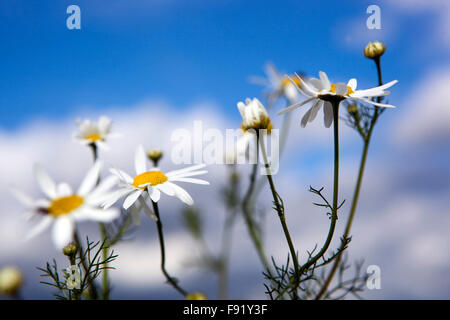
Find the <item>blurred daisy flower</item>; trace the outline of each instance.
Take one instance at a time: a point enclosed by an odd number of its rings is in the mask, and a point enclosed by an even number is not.
[[[144,198],[147,190],[152,201],[158,202],[162,192],[169,196],[174,196],[178,198],[187,205],[191,205],[194,203],[192,197],[185,190],[173,182],[185,182],[205,185],[209,185],[209,182],[191,177],[207,173],[207,170],[199,170],[206,166],[203,164],[196,165],[181,169],[164,173],[156,167],[147,170],[147,156],[142,146],[139,146],[136,151],[135,158],[135,169],[136,175],[134,178],[119,169],[111,169],[109,170],[123,182],[119,185],[119,189],[108,200],[103,203],[104,208],[108,208],[122,197],[126,196],[123,205],[123,209],[129,209],[142,195]]]
[[[74,133],[73,137],[77,141],[84,145],[94,145],[105,150],[109,149],[105,142],[107,139],[112,138],[120,136],[110,132],[112,123],[111,119],[105,116],[101,116],[97,122],[93,122],[88,119],[81,120],[77,120],[78,131]]]
[[[255,136],[255,130],[266,130],[267,134],[270,134],[273,127],[270,117],[262,103],[256,98],[251,99],[247,98],[245,102],[238,102],[237,106],[243,120],[241,126],[243,134],[239,139],[237,143],[237,154],[239,155],[244,154],[250,142]]]
[[[35,176],[38,183],[46,198],[35,200],[30,198],[18,190],[14,189],[12,191],[16,198],[26,206],[31,212],[30,218],[41,216],[41,220],[29,233],[25,239],[30,239],[44,231],[54,221],[52,233],[53,242],[58,249],[62,249],[72,241],[75,230],[75,223],[79,221],[91,220],[101,222],[110,222],[119,216],[119,211],[113,208],[104,210],[98,206],[109,197],[110,190],[117,182],[116,176],[110,176],[97,185],[102,165],[98,160],[88,172],[77,191],[73,192],[71,187],[66,183],[57,184],[40,165],[35,165],[34,170]]]
[[[349,99],[360,101],[374,105],[378,107],[395,108],[394,106],[386,104],[378,103],[369,99],[370,98],[388,95],[391,92],[384,90],[399,82],[395,80],[380,86],[365,90],[356,90],[357,80],[353,79],[349,80],[347,84],[343,83],[332,84],[329,80],[325,72],[319,72],[320,79],[313,78],[307,83],[299,77],[296,78],[301,82],[301,86],[296,85],[298,91],[304,95],[307,99],[299,103],[290,106],[277,113],[282,114],[295,109],[307,103],[312,102],[313,104],[303,117],[301,123],[304,128],[308,122],[312,122],[315,118],[320,108],[324,106],[324,123],[327,128],[330,127],[333,121],[333,108],[330,100],[338,98],[342,100]]]
[[[269,89],[268,96],[271,102],[284,95],[291,103],[299,100],[299,94],[294,84],[290,81],[289,77],[280,73],[276,68],[273,63],[270,62],[266,64],[265,69],[266,77],[253,76],[249,79],[251,83],[262,85]],[[293,80],[297,85],[301,85],[297,78],[293,78]]]

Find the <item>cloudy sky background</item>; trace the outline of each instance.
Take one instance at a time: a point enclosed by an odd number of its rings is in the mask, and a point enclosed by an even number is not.
[[[71,140],[77,117],[97,118],[104,113],[114,120],[114,130],[124,136],[109,143],[111,150],[100,154],[105,163],[132,172],[135,147],[139,144],[163,149],[167,155],[160,165],[167,170],[176,168],[169,156],[174,145],[170,138],[174,130],[180,128],[192,130],[194,121],[201,120],[204,128],[235,128],[241,124],[235,103],[247,97],[261,97],[262,88],[247,82],[250,75],[263,75],[263,65],[272,60],[279,69],[288,72],[301,71],[313,77],[322,69],[336,82],[356,77],[360,87],[376,86],[376,71],[373,63],[361,54],[367,41],[383,40],[388,48],[382,60],[384,81],[399,80],[388,100],[399,108],[385,112],[376,128],[369,155],[349,253],[351,260],[365,259],[365,265],[379,265],[382,273],[382,290],[366,290],[363,297],[377,299],[450,298],[449,212],[450,172],[449,166],[450,74],[450,5],[445,1],[348,1],[342,2],[320,1],[312,5],[298,0],[263,4],[255,1],[191,1],[188,5],[181,1],[80,1],[82,30],[70,32],[65,26],[67,1],[5,1],[0,4],[2,51],[0,63],[0,204],[0,265],[18,265],[26,275],[25,298],[51,298],[52,290],[39,284],[39,272],[34,268],[61,254],[55,250],[48,233],[27,242],[21,241],[31,226],[23,221],[23,209],[7,189],[13,185],[34,196],[40,195],[32,173],[32,164],[39,161],[57,181],[68,181],[76,188],[93,161],[89,150]],[[332,189],[332,132],[323,127],[321,116],[304,130],[299,127],[304,110],[295,111],[287,148],[275,181],[286,204],[287,219],[297,248],[304,259],[305,251],[324,241],[328,227],[328,218],[311,203],[317,200],[307,190],[309,185]],[[154,222],[145,219],[131,240],[116,247],[119,257],[111,274],[114,286],[113,299],[180,298],[165,282],[159,268],[159,250]],[[167,239],[168,270],[180,279],[185,288],[202,291],[212,298],[216,298],[216,278],[187,265],[199,251],[183,228],[180,217],[181,202],[172,198],[163,198],[160,205]],[[230,297],[235,298],[265,298],[260,265],[240,217],[235,226],[230,271]],[[218,234],[225,214],[218,204],[226,173],[225,167],[212,165],[207,178],[212,186],[187,186],[205,218],[206,236],[212,250],[220,246]],[[337,235],[342,234],[356,177],[362,145],[357,134],[342,125],[341,142],[341,199],[347,199],[338,222]],[[265,238],[267,251],[281,261],[288,252],[278,219],[271,210],[265,216]],[[366,9],[371,3],[381,6],[382,30],[368,30]],[[96,225],[82,224],[82,232],[96,235]],[[260,198],[260,207],[270,207],[264,195],[266,188]],[[241,167],[243,181],[248,176],[248,167]],[[331,246],[339,246],[338,237]]]

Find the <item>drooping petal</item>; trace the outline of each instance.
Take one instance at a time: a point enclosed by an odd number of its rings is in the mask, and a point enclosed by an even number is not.
[[[78,195],[83,196],[87,195],[94,188],[98,181],[102,165],[101,161],[97,160],[92,168],[89,170],[79,188],[77,192]]]
[[[139,145],[136,151],[135,158],[135,170],[137,175],[141,174],[147,171],[147,167],[146,164],[147,158],[145,152],[145,151],[142,145]]]
[[[142,194],[143,190],[136,190],[134,191],[128,195],[123,204],[123,208],[125,209],[128,209],[139,197]]]
[[[175,194],[174,190],[172,188],[169,184],[165,183],[158,185],[157,188],[166,194],[170,196],[174,196]]]
[[[194,202],[192,198],[187,192],[187,191],[175,184],[170,182],[165,182],[168,183],[169,183],[174,190],[175,192],[176,197],[177,197],[183,202],[188,205],[193,205]]]
[[[126,188],[122,188],[110,194],[104,201],[101,205],[104,209],[108,209],[110,207],[115,203],[122,197],[131,193],[135,191],[137,189]]]
[[[312,109],[312,106],[305,114],[302,118],[301,123],[301,127],[304,128],[308,122]]]
[[[48,174],[42,166],[38,164],[37,163],[34,167],[34,172],[38,183],[41,189],[49,198],[53,199],[57,196],[56,193],[56,185],[54,181]]]
[[[324,103],[324,124],[326,128],[329,128],[331,125],[333,121],[333,107],[331,103],[332,102],[326,101]]]
[[[62,250],[65,246],[69,244],[73,238],[75,227],[74,223],[70,217],[66,216],[62,216],[57,218],[54,224],[52,232],[52,238],[54,243],[59,250]]]
[[[318,99],[314,105],[313,105],[311,109],[311,113],[309,118],[309,122],[313,122],[317,115],[319,110],[320,110],[324,103],[324,101],[319,99]]]
[[[161,192],[157,189],[159,188],[153,187],[150,192],[150,197],[153,202],[157,202],[160,200]]]
[[[290,106],[284,109],[279,112],[278,111],[278,115],[280,115],[293,110],[302,106],[316,99],[316,97],[312,97],[303,101]]]

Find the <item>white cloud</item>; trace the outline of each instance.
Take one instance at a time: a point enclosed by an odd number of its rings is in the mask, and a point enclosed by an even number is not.
[[[450,134],[450,93],[449,89],[450,77],[450,67],[447,66],[430,72],[426,75],[412,88],[411,93],[398,109],[399,113],[395,133],[397,142],[401,144],[406,145],[437,141],[448,141]]]
[[[364,293],[369,297],[401,298],[405,296],[424,297],[430,296],[447,297],[448,291],[440,286],[437,276],[405,285],[409,278],[421,279],[425,268],[428,275],[448,266],[450,257],[433,253],[443,251],[443,245],[450,240],[445,228],[450,221],[444,217],[448,199],[424,194],[419,197],[406,191],[393,188],[398,180],[398,154],[384,154],[384,162],[368,161],[360,203],[352,234],[354,238],[349,251],[352,259],[367,258],[368,264],[379,264],[382,268],[384,285],[381,291]],[[12,184],[35,196],[39,193],[31,171],[33,162],[41,162],[57,180],[67,181],[77,187],[92,161],[90,150],[69,140],[75,126],[72,118],[58,121],[46,121],[27,125],[17,131],[0,133],[0,148],[2,156],[0,160],[0,201],[2,208],[0,219],[0,255],[2,263],[27,262],[27,273],[36,275],[35,266],[41,266],[53,256],[61,256],[54,248],[48,235],[42,235],[33,241],[24,243],[22,237],[30,227],[21,220],[22,209],[6,189]],[[107,114],[114,120],[114,131],[122,133],[124,138],[110,141],[111,151],[99,154],[107,164],[132,172],[134,151],[137,144],[142,143],[147,147],[161,147],[167,156],[161,164],[162,168],[173,169],[168,156],[171,147],[170,134],[176,128],[192,129],[193,120],[203,120],[204,127],[224,128],[236,126],[211,103],[193,106],[188,110],[178,110],[161,102],[146,102],[136,106],[111,109]],[[295,173],[283,168],[274,178],[280,194],[285,201],[287,218],[294,242],[303,260],[306,251],[323,242],[328,228],[329,220],[322,210],[312,205],[317,199],[307,191],[308,184],[318,187],[324,185],[327,197],[331,195],[331,152],[316,155],[314,161],[319,161],[318,176],[312,175],[308,166],[301,166]],[[144,292],[148,288],[156,288],[180,298],[166,283],[159,269],[159,249],[152,221],[144,221],[134,240],[118,245],[119,260],[114,263],[118,270],[111,271],[116,291],[115,296],[120,297],[121,290]],[[161,200],[167,244],[168,269],[175,276],[182,274],[181,280],[191,288],[215,287],[201,271],[186,267],[186,263],[198,253],[180,224],[179,209],[183,206],[175,200],[166,198]],[[242,218],[238,218],[233,235],[233,253],[231,258],[230,283],[233,298],[264,298],[260,263],[247,234]],[[211,187],[197,186],[189,189],[197,205],[202,209],[208,245],[214,250],[220,246],[221,223],[224,213],[218,204],[220,187],[224,182],[225,170],[210,165],[207,180],[211,181]],[[300,114],[296,113],[293,118],[291,137],[285,156],[305,157],[307,152],[331,149],[330,132],[318,121],[305,129],[299,129]],[[341,199],[348,199],[342,210],[332,248],[336,248],[348,213],[359,157],[349,157],[343,142],[341,164]],[[266,242],[267,251],[281,262],[288,252],[278,217],[269,208],[265,218]],[[260,197],[260,207],[270,208],[270,195],[266,185]],[[341,140],[351,143],[357,142],[346,128]],[[289,167],[297,167],[301,159],[289,159]],[[411,121],[423,121],[423,116],[415,113]],[[245,188],[248,171],[244,170],[241,174]],[[40,286],[37,279],[28,285],[35,289]],[[95,225],[82,230],[96,231]],[[206,293],[215,297],[215,288]],[[371,153],[370,158],[382,156]],[[87,114],[95,118],[100,114]]]

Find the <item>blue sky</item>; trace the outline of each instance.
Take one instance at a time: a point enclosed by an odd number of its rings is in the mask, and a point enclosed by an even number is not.
[[[247,96],[258,96],[262,89],[247,82],[248,76],[262,73],[262,67],[269,59],[285,72],[302,71],[313,76],[321,69],[342,81],[356,76],[362,85],[374,85],[374,66],[361,55],[363,46],[370,40],[387,38],[389,57],[383,60],[386,80],[399,79],[400,83],[392,99],[397,98],[407,87],[414,83],[423,70],[439,63],[446,57],[446,52],[430,46],[429,34],[432,29],[433,13],[426,12],[410,14],[376,1],[316,1],[313,5],[303,1],[117,1],[76,1],[81,8],[82,30],[67,30],[65,23],[67,6],[74,1],[3,1],[0,5],[0,27],[2,54],[0,65],[0,127],[14,128],[36,117],[55,118],[70,114],[73,110],[89,106],[97,110],[117,105],[129,105],[151,98],[165,100],[182,109],[197,101],[213,101],[224,110],[231,110],[236,117],[235,102]],[[383,30],[365,30],[366,9],[369,4],[380,4]]]

